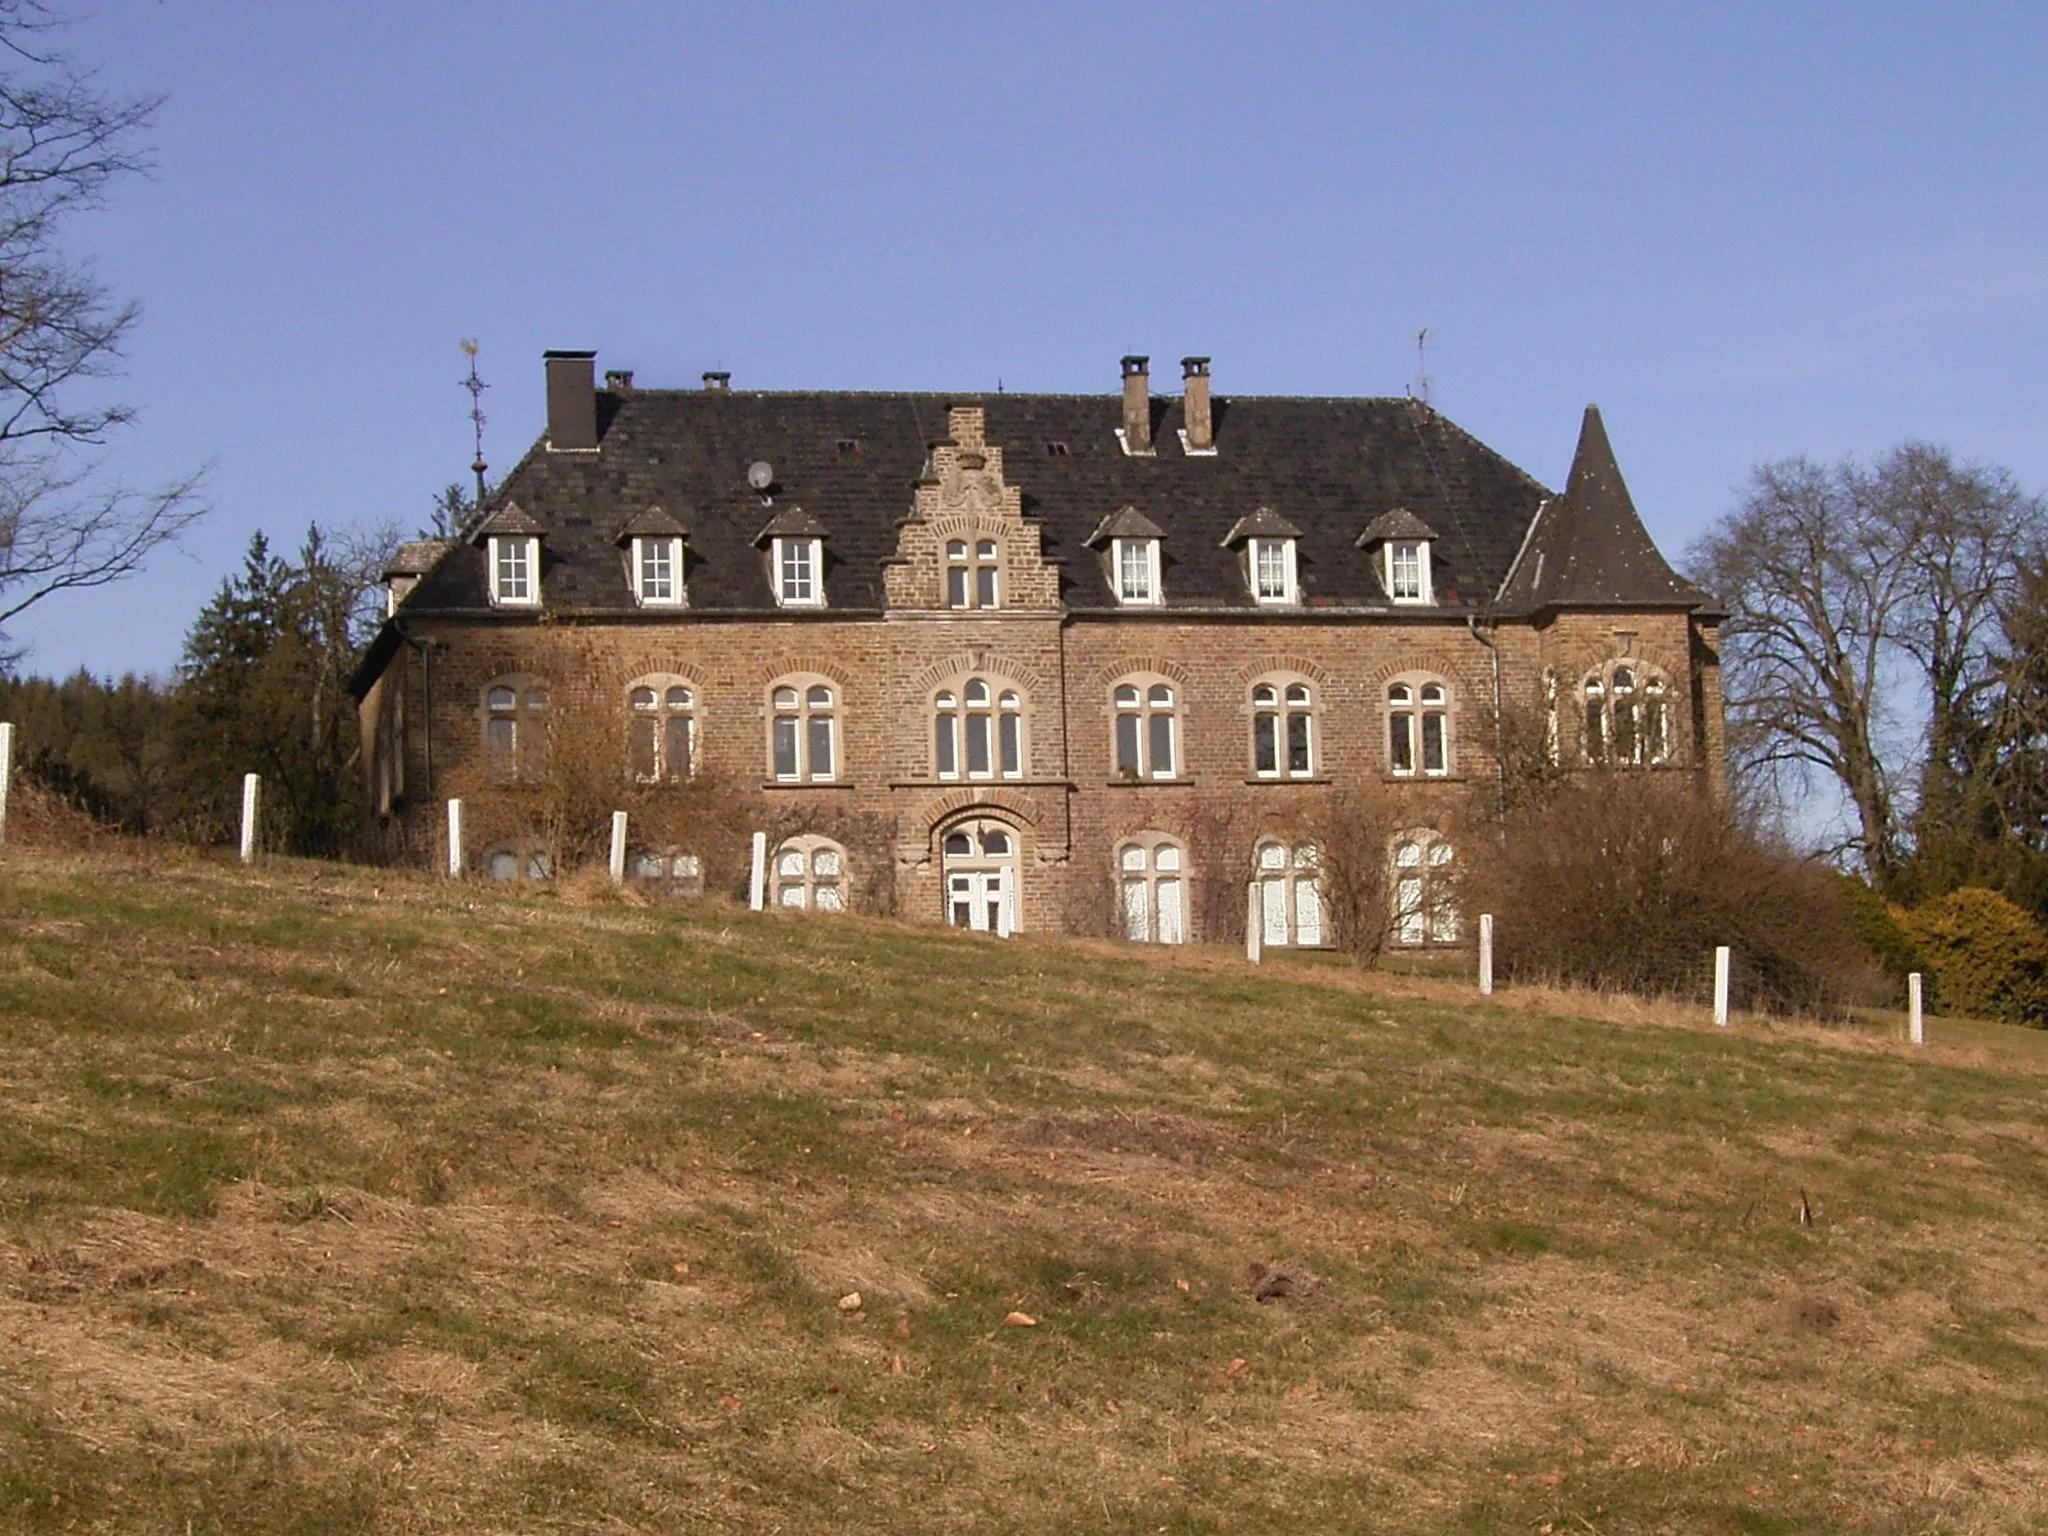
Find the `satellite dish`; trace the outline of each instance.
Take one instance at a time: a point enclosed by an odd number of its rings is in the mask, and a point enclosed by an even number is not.
[[[747,470],[747,482],[756,492],[766,492],[774,482],[774,474],[771,464],[766,461],[754,461]]]

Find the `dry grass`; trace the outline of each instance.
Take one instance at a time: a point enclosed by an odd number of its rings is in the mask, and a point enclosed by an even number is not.
[[[24,1530],[1382,1531],[2032,1531],[2048,1525],[2048,1338],[2038,1293],[2048,1221],[2048,1119],[2031,1034],[1983,1030],[1918,1054],[1872,1031],[1761,1024],[1715,1032],[1697,1012],[1559,993],[1510,993],[1483,1007],[1456,983],[1053,940],[984,941],[898,925],[620,902],[598,886],[525,894],[297,862],[257,870],[124,845],[0,858],[0,1523]]]

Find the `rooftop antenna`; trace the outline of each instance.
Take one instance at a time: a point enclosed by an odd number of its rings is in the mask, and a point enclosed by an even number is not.
[[[471,467],[476,479],[475,509],[481,515],[486,491],[486,463],[483,456],[483,434],[486,418],[481,409],[481,394],[488,386],[480,377],[477,370],[478,342],[475,338],[460,339],[459,345],[469,360],[469,373],[461,384],[472,396],[471,418],[474,432],[474,459]]]
[[[1422,403],[1428,407],[1430,399],[1430,380],[1427,369],[1427,344],[1433,328],[1424,327],[1416,332],[1416,344],[1418,352],[1419,394]]]

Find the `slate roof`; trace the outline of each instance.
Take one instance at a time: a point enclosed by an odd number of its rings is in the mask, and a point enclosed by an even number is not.
[[[1367,547],[1393,540],[1435,539],[1435,531],[1405,507],[1397,507],[1383,514],[1366,527],[1358,541],[1360,547]]]
[[[1648,607],[1711,608],[1712,598],[1675,572],[1655,546],[1636,511],[1617,464],[1597,407],[1588,405],[1564,495],[1545,501],[1501,590],[1499,606],[1502,610],[1534,612],[1553,607]]]
[[[1072,612],[1115,609],[1094,536],[1126,506],[1162,531],[1164,610],[1257,610],[1227,539],[1262,508],[1300,530],[1298,567],[1305,608],[1393,613],[1360,535],[1400,508],[1431,529],[1436,612],[1529,608],[1529,595],[1495,605],[1547,493],[1538,482],[1428,407],[1409,399],[1248,396],[1214,400],[1215,456],[1184,453],[1178,397],[1153,397],[1155,457],[1128,457],[1117,443],[1123,408],[1119,395],[970,395],[641,389],[598,393],[599,451],[556,454],[537,442],[498,490],[494,520],[518,514],[542,530],[545,608],[626,614],[636,610],[616,538],[651,506],[681,509],[688,529],[686,578],[691,613],[776,612],[757,538],[788,523],[824,531],[826,614],[881,610],[884,574],[932,442],[945,436],[949,404],[982,405],[989,443],[1003,445],[1006,480],[1021,489],[1024,515],[1040,525],[1045,556],[1061,565],[1061,599]],[[1592,466],[1584,441],[1566,500],[1589,528],[1605,526],[1627,546],[1610,560],[1577,534],[1567,539],[1573,580],[1557,597],[1558,556],[1545,542],[1543,601],[1622,601],[1653,588],[1656,601],[1705,602],[1655,555],[1611,464]],[[489,611],[481,530],[434,565],[401,606],[406,615]],[[766,502],[746,482],[756,460],[774,468]]]
[[[1223,541],[1226,547],[1234,547],[1238,544],[1254,538],[1271,538],[1276,539],[1299,538],[1303,532],[1300,528],[1270,508],[1261,506],[1234,524]]]

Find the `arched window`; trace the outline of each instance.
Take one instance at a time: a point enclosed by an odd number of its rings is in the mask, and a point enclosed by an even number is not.
[[[548,695],[545,685],[533,679],[515,676],[497,679],[484,689],[483,704],[485,748],[490,777],[501,783],[536,781],[545,774],[547,758],[546,712]]]
[[[1178,771],[1178,730],[1175,689],[1164,680],[1133,679],[1118,683],[1113,690],[1113,773],[1124,780],[1172,779]]]
[[[1459,925],[1452,868],[1454,851],[1448,841],[1430,829],[1417,829],[1398,836],[1392,848],[1393,920],[1393,943],[1404,946],[1455,943],[1459,937]]]
[[[956,689],[941,689],[934,697],[934,773],[940,779],[1022,778],[1025,759],[1023,700],[1019,691],[981,677],[969,677]]]
[[[703,887],[702,861],[698,855],[669,848],[637,848],[628,855],[627,875],[630,880],[650,882],[681,894],[699,894]]]
[[[774,857],[772,901],[777,906],[822,911],[842,911],[846,907],[845,882],[846,876],[845,851],[837,844],[816,834],[790,838],[779,846]]]
[[[997,541],[990,539],[952,540],[946,544],[947,590],[948,607],[958,609],[992,609],[999,606],[999,579],[1000,553]]]
[[[694,761],[694,691],[679,678],[650,677],[637,680],[628,688],[629,732],[629,765],[632,778],[641,783],[678,782],[690,778]]]
[[[1588,676],[1583,685],[1586,760],[1591,763],[1622,767],[1660,764],[1667,760],[1669,749],[1669,688],[1663,677],[1630,661],[1618,661]]]
[[[1290,845],[1278,840],[1264,840],[1255,849],[1256,880],[1263,946],[1319,947],[1323,941],[1317,850],[1312,844]]]
[[[835,689],[820,681],[788,680],[775,684],[770,693],[770,770],[773,780],[784,783],[827,782],[836,778],[837,737]]]
[[[1118,845],[1117,866],[1125,938],[1133,941],[1178,944],[1185,942],[1185,850],[1175,840],[1156,834],[1140,834]]]
[[[539,881],[549,879],[552,874],[551,860],[546,852],[530,842],[513,840],[496,844],[485,850],[479,865],[488,878],[507,881],[518,880]]]
[[[1435,678],[1405,679],[1388,685],[1388,769],[1395,775],[1446,775],[1449,771],[1449,738],[1447,688]]]
[[[1254,775],[1266,778],[1309,778],[1314,772],[1314,722],[1312,689],[1305,682],[1276,680],[1256,683],[1252,690],[1252,755]]]

